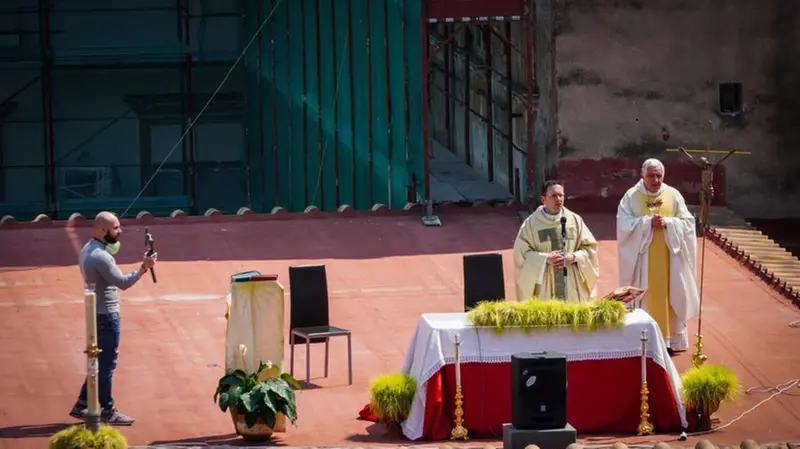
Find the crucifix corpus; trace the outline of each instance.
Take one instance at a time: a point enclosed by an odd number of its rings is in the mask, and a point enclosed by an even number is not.
[[[680,147],[676,149],[667,149],[668,152],[680,152],[685,156],[693,163],[702,169],[701,175],[700,206],[700,224],[705,234],[705,229],[708,225],[708,217],[712,201],[715,194],[713,184],[714,168],[732,155],[737,154],[751,154],[750,152],[735,150],[701,150],[687,149]],[[722,158],[715,162],[711,162],[707,156],[701,156],[697,159],[690,153],[724,154]]]
[[[692,360],[695,367],[702,365],[707,358],[702,352],[703,347],[701,330],[702,322],[705,244],[709,212],[714,197],[713,178],[713,169],[733,154],[751,154],[750,152],[735,150],[696,150],[680,147],[675,149],[667,149],[668,152],[680,152],[696,165],[702,169],[701,176],[702,183],[700,193],[700,220],[702,242],[700,270],[699,293],[699,299],[698,330],[696,335],[695,352],[692,356]],[[722,158],[715,162],[711,162],[707,156],[694,157],[691,153],[724,154]]]

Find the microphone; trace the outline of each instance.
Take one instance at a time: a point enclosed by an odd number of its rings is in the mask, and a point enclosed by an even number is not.
[[[145,245],[149,247],[147,254],[149,256],[155,253],[154,246],[154,241],[152,236],[149,232],[148,228],[145,228]],[[150,271],[152,280],[155,283],[157,283],[156,273],[155,275],[154,267],[151,267],[149,271]]]

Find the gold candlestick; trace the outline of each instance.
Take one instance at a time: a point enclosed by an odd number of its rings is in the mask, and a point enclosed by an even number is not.
[[[646,381],[643,381],[641,387],[641,403],[640,410],[641,414],[640,417],[641,419],[637,429],[639,437],[640,436],[653,434],[654,429],[653,425],[649,421],[649,407],[648,400],[649,392]]]
[[[649,422],[649,391],[647,386],[646,363],[647,355],[646,350],[648,337],[647,336],[647,330],[643,329],[640,336],[641,346],[641,388],[640,392],[641,398],[640,413],[640,422],[638,426],[638,435],[640,436],[653,434],[654,426]]]
[[[85,421],[87,428],[96,433],[99,429],[100,417],[99,393],[98,388],[98,375],[99,371],[98,356],[102,351],[97,344],[96,294],[94,284],[88,284],[85,290],[85,304],[86,348],[85,353],[87,357],[87,398],[88,412]]]
[[[459,333],[456,332],[452,334],[452,339],[455,346],[455,362],[456,384],[454,421],[455,425],[451,432],[451,440],[468,440],[468,431],[463,425],[463,417],[464,413],[463,408],[463,397],[460,372],[460,346],[461,342]]]
[[[462,407],[463,403],[463,397],[461,384],[456,386],[455,401],[455,426],[451,432],[451,440],[468,440],[468,430],[463,425],[464,420],[463,419],[464,412]]]

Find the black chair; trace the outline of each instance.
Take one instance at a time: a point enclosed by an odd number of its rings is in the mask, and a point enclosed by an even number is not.
[[[472,308],[479,302],[493,300],[501,300],[505,299],[505,286],[502,255],[499,253],[493,253],[489,254],[463,255],[464,296],[464,309],[467,311]]]
[[[294,363],[295,345],[305,343],[306,349],[306,382],[310,383],[310,351],[311,343],[325,343],[325,377],[328,377],[329,359],[329,341],[331,337],[347,336],[347,351],[349,384],[352,384],[352,361],[351,334],[349,330],[331,326],[329,322],[329,303],[326,270],[325,265],[304,265],[302,266],[291,266],[289,270],[291,307],[290,314],[290,373],[294,376]]]

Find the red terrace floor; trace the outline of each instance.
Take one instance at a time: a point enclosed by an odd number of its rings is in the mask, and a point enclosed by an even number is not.
[[[486,213],[445,213],[442,228],[424,228],[417,217],[338,218],[310,220],[151,225],[160,256],[158,285],[148,279],[124,294],[123,345],[114,390],[120,409],[138,419],[134,426],[121,429],[131,444],[235,441],[229,417],[218,410],[211,398],[224,356],[224,297],[230,273],[253,269],[276,273],[288,285],[288,265],[320,261],[327,264],[331,294],[331,319],[335,325],[353,329],[354,385],[347,386],[344,340],[332,343],[331,378],[322,379],[321,349],[314,352],[312,381],[322,387],[299,393],[300,426],[281,436],[282,443],[295,446],[330,445],[360,446],[400,442],[380,435],[373,424],[356,420],[357,411],[366,403],[369,381],[374,375],[399,370],[419,313],[458,311],[462,302],[461,258],[463,253],[501,251],[506,256],[507,291],[513,291],[509,249],[520,222],[513,211]],[[44,447],[46,437],[73,420],[66,415],[78,391],[84,369],[81,281],[75,264],[77,251],[86,238],[88,228],[56,228],[0,231],[0,403],[0,448]],[[706,259],[705,343],[711,362],[730,365],[741,377],[744,387],[776,385],[800,376],[800,329],[790,328],[788,323],[800,319],[800,313],[711,244]],[[747,437],[761,442],[800,440],[800,399],[781,395],[710,438],[717,443],[736,443]],[[601,292],[615,288],[616,255],[613,214],[585,216],[601,243]],[[127,226],[120,259],[131,268],[144,249],[140,228]],[[756,392],[718,413],[725,423],[767,396]],[[689,353],[676,358],[680,371],[689,367]],[[609,442],[611,437],[586,437],[587,443]],[[298,355],[298,367],[304,367],[303,354]],[[632,442],[658,440],[633,437]]]

